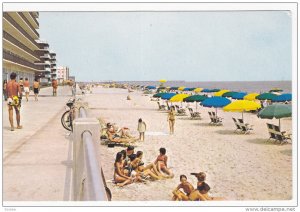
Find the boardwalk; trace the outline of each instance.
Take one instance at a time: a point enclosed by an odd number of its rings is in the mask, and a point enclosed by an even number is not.
[[[47,88],[41,89],[39,100],[37,103],[31,95],[28,103],[23,99],[21,111],[21,122],[23,129],[11,132],[9,122],[6,102],[3,103],[3,201],[56,201],[69,200],[70,191],[71,163],[70,157],[71,149],[71,143],[67,135],[67,131],[63,129],[60,122],[60,118],[65,109],[64,108],[65,103],[71,96],[71,89],[68,87],[59,87],[57,97],[52,97],[52,88]]]

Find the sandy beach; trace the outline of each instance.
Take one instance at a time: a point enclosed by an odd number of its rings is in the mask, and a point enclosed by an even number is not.
[[[150,182],[146,184],[138,183],[119,188],[109,181],[113,178],[113,165],[116,153],[125,148],[119,147],[109,148],[99,143],[100,147],[101,164],[109,187],[112,191],[113,201],[123,201],[132,200],[146,201],[151,200],[155,201],[172,200],[172,191],[179,183],[179,176],[184,173],[195,187],[197,179],[189,173],[204,171],[207,175],[207,182],[211,188],[210,195],[215,196],[221,196],[231,200],[288,200],[292,198],[292,144],[279,145],[272,142],[266,142],[269,137],[266,123],[272,123],[278,125],[278,120],[259,119],[255,114],[244,113],[245,122],[252,124],[254,129],[249,135],[234,134],[235,126],[231,117],[241,118],[241,113],[224,112],[222,108],[218,110],[218,115],[224,118],[222,126],[210,126],[209,112],[215,109],[205,108],[198,105],[198,110],[201,114],[203,120],[190,120],[189,116],[176,116],[175,135],[169,135],[168,131],[167,112],[158,111],[157,101],[150,101],[150,96],[145,96],[139,90],[129,94],[132,100],[126,100],[128,93],[127,89],[106,88],[98,87],[93,89],[93,94],[86,94],[85,99],[89,104],[91,116],[103,119],[107,122],[115,123],[119,126],[129,127],[133,135],[138,136],[137,127],[138,119],[142,118],[147,124],[146,141],[137,143],[136,151],[140,150],[144,151],[144,163],[153,162],[159,153],[159,148],[164,146],[167,150],[167,155],[169,159],[169,166],[176,177],[172,179]],[[292,131],[292,118],[283,118],[281,122],[282,130]],[[190,103],[191,106],[195,109],[195,103]]]

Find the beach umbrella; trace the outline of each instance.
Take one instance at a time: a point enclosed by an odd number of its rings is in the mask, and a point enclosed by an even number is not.
[[[182,90],[184,91],[189,91],[191,89],[187,87]]]
[[[216,92],[220,91],[220,89],[211,89],[210,92]]]
[[[205,107],[211,107],[216,108],[216,114],[217,112],[217,108],[221,108],[231,103],[232,102],[228,99],[224,97],[210,97],[212,98],[208,98],[203,101],[202,101],[201,105]]]
[[[172,97],[176,95],[176,93],[166,93],[160,97],[162,98],[160,99],[168,100],[172,98]]]
[[[238,94],[238,92],[230,91],[228,92],[227,92],[223,94],[222,93],[222,97],[232,97],[234,95]]]
[[[170,102],[182,102],[184,98],[188,97],[190,95],[186,94],[176,94],[178,95],[174,95],[171,99],[170,97]]]
[[[178,90],[179,87],[170,87],[170,90]]]
[[[276,88],[271,88],[273,89],[269,90],[269,92],[282,92],[283,90],[284,89]]]
[[[225,93],[229,92],[229,90],[221,90],[217,92],[213,95],[216,96],[221,96]]]
[[[275,97],[272,99],[272,102],[279,102],[292,101],[292,94],[288,93],[287,94],[283,94]]]
[[[212,91],[209,89],[204,89],[200,92],[203,92],[208,93]]]
[[[223,109],[224,111],[237,112],[242,112],[242,120],[243,118],[243,112],[246,111],[250,111],[257,110],[262,107],[261,106],[261,105],[253,101],[245,100],[239,100],[232,102],[224,107]]]
[[[160,79],[159,82],[164,83],[168,81],[164,79]]]
[[[185,87],[183,86],[182,86],[178,88],[178,90],[183,91]]]
[[[193,96],[189,96],[183,99],[184,102],[200,102],[208,98],[207,96],[201,95],[191,95]]]
[[[274,118],[279,119],[279,130],[280,128],[280,118],[289,117],[293,116],[292,115],[292,109],[291,105],[281,104],[273,104],[266,107],[259,112],[257,116],[260,118],[265,119],[272,119]]]
[[[148,86],[145,88],[150,89],[156,89],[156,86]]]
[[[240,92],[238,93],[233,95],[232,98],[234,99],[243,100],[244,96],[245,96],[248,94],[244,92]]]
[[[202,88],[195,88],[194,91],[196,93],[198,93],[202,91],[204,89]]]
[[[189,88],[189,91],[193,91],[197,88],[191,87],[193,88]]]
[[[245,95],[243,99],[246,100],[255,100],[256,98],[259,94],[257,93],[249,93],[251,94],[247,94],[246,97]]]
[[[271,100],[277,96],[278,95],[276,95],[272,93],[265,93],[258,95],[256,98],[256,99],[261,100]]]
[[[156,98],[160,98],[165,94],[167,93],[157,93],[152,96]]]
[[[209,97],[202,95],[193,95],[188,97],[187,97],[182,100],[185,102],[196,102],[196,110],[197,108],[197,102],[199,102],[203,101]]]

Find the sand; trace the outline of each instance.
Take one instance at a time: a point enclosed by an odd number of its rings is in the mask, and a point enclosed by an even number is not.
[[[210,195],[225,197],[229,200],[287,200],[292,199],[292,144],[279,145],[272,142],[266,142],[269,137],[266,123],[278,124],[278,120],[259,119],[255,114],[244,113],[244,121],[254,125],[254,130],[248,135],[234,134],[235,126],[231,117],[241,118],[241,113],[224,112],[222,108],[218,110],[218,115],[224,118],[222,126],[209,126],[210,119],[207,112],[215,109],[198,106],[198,111],[201,112],[202,120],[190,120],[189,116],[183,117],[176,117],[175,134],[169,136],[168,131],[167,112],[158,111],[157,101],[150,101],[150,96],[145,96],[139,90],[129,94],[126,89],[106,88],[97,87],[93,89],[93,94],[87,94],[84,99],[89,102],[91,116],[100,117],[109,122],[116,123],[120,126],[125,126],[129,127],[133,135],[138,136],[137,127],[138,119],[142,118],[147,124],[147,131],[145,141],[137,144],[136,151],[140,150],[144,151],[144,163],[153,162],[159,153],[159,148],[164,146],[167,150],[167,155],[169,159],[169,166],[176,176],[172,179],[144,183],[136,183],[120,188],[109,181],[113,178],[113,165],[116,153],[125,148],[119,147],[109,148],[99,143],[101,162],[105,177],[112,192],[113,201],[132,200],[147,201],[172,200],[172,191],[179,183],[179,175],[184,174],[188,177],[188,181],[196,186],[197,179],[189,173],[204,171],[207,175],[207,182],[211,188]],[[292,131],[292,118],[281,119],[282,130]],[[127,100],[127,95],[131,95],[131,100]],[[195,103],[190,104],[195,109]],[[186,102],[181,105],[186,106]]]

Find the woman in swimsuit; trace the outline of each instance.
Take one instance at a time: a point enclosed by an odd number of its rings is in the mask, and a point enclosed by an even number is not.
[[[167,121],[169,122],[170,134],[174,134],[175,117],[175,110],[174,106],[171,106],[169,113],[168,111]]]
[[[121,187],[128,184],[133,183],[134,179],[128,176],[127,177],[124,171],[124,158],[122,153],[120,152],[118,152],[116,156],[115,162],[114,165],[114,180],[117,185]]]
[[[172,200],[177,201],[187,201],[189,200],[189,196],[192,192],[194,189],[194,188],[191,183],[190,184],[187,180],[187,177],[184,175],[180,175],[180,182],[181,182],[173,191],[174,196],[173,196]],[[184,192],[180,191],[180,189],[183,189]]]
[[[159,151],[160,151],[160,155],[157,158],[154,163],[157,167],[157,169],[160,173],[164,173],[167,174],[167,177],[172,178],[174,177],[174,175],[171,171],[167,166],[167,162],[168,158],[166,154],[166,149],[164,148],[160,148]]]

